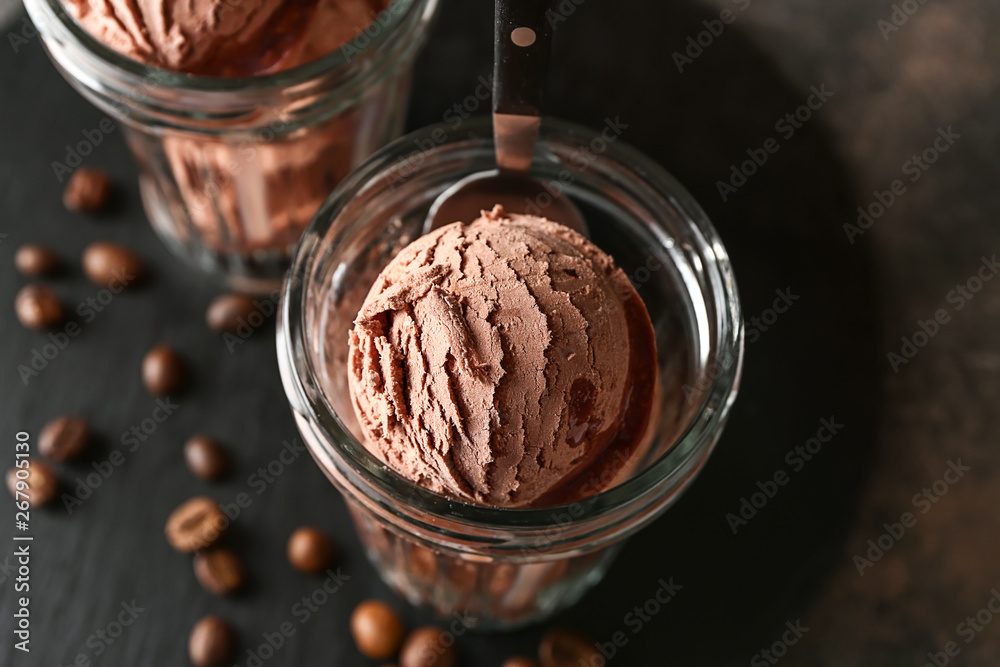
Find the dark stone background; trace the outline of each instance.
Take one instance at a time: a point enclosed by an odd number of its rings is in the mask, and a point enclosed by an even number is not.
[[[886,39],[877,24],[894,11],[889,0],[713,0],[712,4],[585,0],[559,26],[546,106],[551,114],[595,126],[614,116],[629,125],[622,137],[672,171],[706,207],[732,255],[748,321],[769,309],[777,290],[790,289],[799,299],[774,324],[749,340],[742,393],[717,453],[694,488],[675,508],[630,542],[604,582],[556,622],[585,630],[602,642],[622,630],[629,640],[613,664],[744,665],[782,636],[787,621],[809,629],[781,660],[784,665],[918,665],[953,640],[961,651],[953,665],[1000,665],[1000,622],[971,633],[959,623],[985,606],[1000,581],[998,417],[1000,282],[988,282],[960,311],[946,296],[1000,248],[1000,104],[997,99],[999,9],[987,0],[930,0]],[[99,435],[92,461],[105,460],[122,433],[151,414],[153,402],[140,386],[138,369],[142,353],[160,340],[176,345],[194,368],[195,380],[174,414],[70,516],[60,505],[33,513],[32,654],[15,652],[10,631],[14,597],[11,500],[0,500],[9,518],[0,521],[0,665],[65,665],[82,653],[101,665],[184,665],[187,633],[200,615],[219,612],[238,629],[242,655],[291,616],[291,606],[319,583],[288,568],[283,555],[286,537],[299,524],[317,524],[337,536],[349,582],[268,664],[375,665],[359,656],[346,633],[347,617],[358,600],[371,596],[393,599],[361,554],[340,498],[306,455],[296,460],[258,497],[247,476],[274,459],[295,430],[279,383],[270,322],[232,353],[203,325],[204,308],[217,290],[169,256],[143,219],[130,160],[119,131],[109,136],[89,161],[110,170],[121,187],[117,211],[95,220],[66,213],[50,165],[103,118],[59,77],[35,39],[14,54],[5,36],[0,52],[0,304],[0,424],[5,462],[12,460],[14,435],[64,413],[84,414]],[[81,276],[76,259],[86,244],[99,238],[127,243],[143,256],[152,275],[142,288],[119,295],[26,387],[15,370],[46,337],[19,327],[9,304],[24,281],[11,264],[15,249],[24,242],[45,242],[73,261],[69,274],[51,283],[70,310],[98,291]],[[438,121],[490,71],[491,3],[448,0],[418,66],[409,127]],[[248,489],[255,497],[226,539],[245,557],[252,584],[236,598],[220,599],[200,590],[187,559],[171,550],[161,535],[165,517],[184,498],[206,493],[223,502]],[[842,227],[903,173],[903,164],[950,125],[961,137],[866,233],[850,242]],[[217,435],[234,453],[237,471],[223,484],[206,486],[186,472],[180,445],[195,430]],[[466,635],[459,642],[462,664],[497,667],[508,654],[534,651],[540,627],[506,635]],[[942,307],[952,318],[909,363],[894,372],[885,357]],[[791,480],[734,536],[725,517],[779,469]],[[771,136],[781,148],[725,202],[715,183]],[[918,522],[860,577],[853,559],[907,510]],[[727,7],[737,18],[680,73],[671,57]],[[87,639],[133,600],[146,611],[99,658]],[[834,418],[844,429],[799,471],[786,462],[785,454],[816,434],[822,418]],[[655,594],[659,579],[672,577],[684,589],[638,631],[625,616]],[[834,96],[789,138],[774,125],[823,84]],[[958,460],[971,469],[923,514],[912,500]],[[91,471],[89,462],[57,468],[67,483]],[[395,599],[411,626],[428,618]]]

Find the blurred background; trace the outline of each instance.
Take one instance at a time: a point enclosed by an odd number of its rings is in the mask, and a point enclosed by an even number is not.
[[[845,0],[565,1],[550,73],[546,113],[595,127],[614,117],[627,126],[621,138],[664,165],[696,196],[719,230],[735,266],[748,327],[743,387],[727,430],[703,476],[671,511],[629,542],[604,581],[554,623],[580,629],[603,643],[622,630],[629,640],[609,664],[766,665],[821,665],[1000,665],[1000,627],[988,606],[1000,587],[1000,455],[997,434],[1000,423],[1000,280],[992,281],[1000,248],[1000,6],[985,0]],[[223,615],[238,631],[240,663],[317,583],[289,569],[284,544],[294,527],[313,523],[335,536],[349,581],[273,660],[273,664],[369,665],[349,640],[347,617],[366,596],[393,600],[411,627],[431,618],[393,598],[364,559],[340,498],[307,456],[297,458],[244,510],[226,539],[245,558],[251,585],[234,599],[210,596],[192,578],[189,562],[162,539],[165,516],[182,501],[207,490],[185,470],[180,444],[196,430],[215,434],[234,454],[234,474],[206,492],[221,503],[232,499],[297,436],[278,378],[272,322],[231,351],[203,323],[205,307],[218,290],[170,256],[146,223],[122,133],[112,133],[88,160],[113,175],[119,196],[111,215],[89,220],[66,212],[50,164],[105,116],[70,89],[30,36],[19,4],[0,2],[0,347],[0,428],[4,466],[13,458],[13,435],[66,413],[85,414],[98,438],[90,460],[57,469],[69,486],[119,448],[119,438],[155,407],[140,385],[139,361],[152,344],[167,341],[188,359],[195,375],[176,412],[71,514],[58,504],[33,515],[33,652],[23,656],[4,630],[0,664],[65,665],[84,655],[95,664],[184,665],[190,626],[207,612]],[[25,242],[46,243],[68,259],[99,238],[133,247],[150,269],[151,280],[117,298],[27,387],[15,370],[45,338],[19,326],[10,305],[25,280],[12,266],[14,251]],[[437,122],[492,70],[492,2],[447,0],[417,66],[408,127]],[[457,643],[462,664],[498,667],[507,655],[533,652],[544,627],[503,635],[465,635]],[[5,494],[0,529],[0,614],[9,628],[15,604],[11,501]],[[92,638],[132,601],[144,610],[133,625],[96,654]],[[682,587],[675,599],[637,626],[628,620],[670,578]],[[53,286],[66,304],[80,303],[95,292],[76,268]],[[780,148],[742,180],[732,174],[772,138]],[[789,480],[751,513],[744,503],[782,471]],[[736,18],[719,34],[697,40],[724,9]],[[917,336],[942,309],[948,317],[931,335]],[[811,441],[824,428],[837,432],[820,447]]]

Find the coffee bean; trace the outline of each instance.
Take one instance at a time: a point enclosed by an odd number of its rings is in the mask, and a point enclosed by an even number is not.
[[[227,524],[226,518],[218,506],[212,499],[205,497],[197,497],[189,500],[174,510],[168,519],[165,530],[168,542],[177,550],[183,552],[190,552],[206,549],[216,542],[222,534]]]
[[[241,323],[246,323],[249,316],[256,310],[256,306],[249,296],[239,293],[228,293],[217,296],[210,304],[206,312],[206,322],[209,328],[220,333],[236,333],[237,329]]]
[[[36,244],[27,244],[20,247],[15,255],[15,266],[24,275],[35,277],[52,275],[58,273],[62,267],[62,261],[53,251],[44,246]]]
[[[292,534],[287,544],[287,556],[292,566],[303,572],[310,573],[316,573],[323,572],[330,564],[333,558],[335,549],[330,539],[319,529],[311,527],[301,527]]]
[[[527,657],[520,656],[516,656],[507,659],[503,664],[502,667],[539,667],[539,663],[535,660]]]
[[[237,591],[242,585],[244,581],[244,568],[242,563],[235,553],[228,549],[219,547],[196,554],[193,561],[194,572],[198,581],[206,590],[219,595],[225,595]]]
[[[542,667],[577,667],[581,664],[596,664],[596,659],[600,656],[593,641],[584,635],[574,631],[556,628],[548,631],[542,638],[539,649],[539,656]]]
[[[367,600],[358,605],[352,614],[350,621],[351,633],[360,652],[367,657],[375,659],[389,659],[397,653],[405,635],[405,630],[399,615],[386,603],[375,600]]]
[[[31,329],[44,329],[52,327],[63,319],[63,308],[56,294],[49,286],[32,284],[24,287],[19,291],[15,299],[15,312],[22,325]]]
[[[172,348],[164,344],[160,344],[151,349],[144,358],[142,364],[142,378],[144,386],[151,394],[161,396],[171,394],[180,390],[184,384],[187,376],[185,365],[181,359]]]
[[[79,417],[67,416],[61,416],[51,421],[43,427],[38,439],[38,450],[43,455],[58,461],[69,461],[77,458],[86,450],[89,439],[89,429],[87,423]]]
[[[424,627],[414,631],[406,640],[401,650],[399,662],[400,667],[454,667],[457,659],[453,641],[446,637],[440,629],[435,627]]]
[[[91,167],[81,166],[70,177],[63,194],[63,202],[67,209],[76,212],[97,212],[103,209],[110,199],[112,189],[110,178],[105,171]]]
[[[143,266],[141,260],[130,250],[120,245],[107,242],[97,242],[89,245],[84,251],[82,258],[83,270],[88,279],[96,285],[118,291],[139,281],[143,274]]]
[[[210,615],[204,617],[194,626],[189,639],[188,650],[191,663],[197,667],[218,667],[227,663],[231,660],[235,650],[235,638],[230,626],[218,616]]]
[[[25,500],[25,493],[30,506],[39,507],[47,504],[53,500],[58,493],[59,485],[58,477],[49,465],[38,459],[30,458],[28,468],[12,468],[7,472],[6,481],[8,489],[15,500]]]
[[[198,477],[204,480],[218,480],[228,472],[230,465],[229,458],[224,449],[212,438],[206,435],[199,434],[189,438],[184,447],[184,456],[189,469]]]

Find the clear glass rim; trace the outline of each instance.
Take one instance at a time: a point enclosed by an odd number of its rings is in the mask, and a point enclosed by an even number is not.
[[[353,46],[357,37],[329,54],[293,68],[259,76],[233,77],[217,77],[186,74],[145,64],[127,57],[108,47],[82,27],[67,11],[62,0],[23,0],[29,8],[38,8],[46,14],[46,18],[55,20],[70,38],[112,70],[143,80],[152,79],[160,86],[171,89],[207,93],[233,91],[279,89],[302,84],[350,66],[352,60],[347,56],[348,47],[352,47],[358,52],[364,54],[376,51],[388,43],[394,51],[405,51],[413,40],[398,40],[394,43],[390,41],[414,9],[425,7],[424,14],[430,17],[440,0],[393,0],[379,16],[388,13],[389,17],[383,29],[377,32],[364,47]],[[392,12],[390,7],[398,3],[403,6],[401,11]]]
[[[376,498],[366,489],[356,489],[375,502],[417,506],[421,514],[467,526],[508,528],[513,530],[551,532],[554,516],[570,512],[575,526],[633,506],[638,514],[655,499],[687,486],[693,463],[700,468],[727,417],[738,387],[743,357],[743,325],[735,280],[725,247],[701,208],[680,184],[660,166],[620,140],[609,145],[604,155],[641,175],[641,180],[669,199],[704,238],[705,245],[698,253],[712,252],[717,258],[708,264],[716,274],[705,281],[714,288],[719,327],[713,357],[735,360],[717,374],[685,429],[662,457],[632,478],[608,490],[571,503],[535,508],[515,508],[488,506],[451,499],[421,487],[388,468],[344,427],[323,394],[306,340],[305,299],[319,253],[312,251],[328,232],[339,209],[376,176],[411,153],[418,142],[449,126],[441,122],[408,134],[375,153],[338,186],[317,213],[303,235],[283,287],[277,334],[278,354],[287,389],[292,406],[320,430],[326,455],[335,463],[347,463],[347,479],[361,481],[377,493]],[[565,121],[547,118],[543,122],[539,144],[575,136],[597,138],[600,132]],[[489,117],[469,120],[467,135],[493,136]],[[459,142],[450,140],[429,150],[429,154]],[[420,523],[443,529],[432,520],[419,519]]]

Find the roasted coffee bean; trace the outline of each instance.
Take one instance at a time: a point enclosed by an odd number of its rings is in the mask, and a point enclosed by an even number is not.
[[[375,600],[367,600],[358,605],[351,615],[350,624],[351,633],[360,652],[367,657],[375,659],[388,659],[397,654],[405,636],[405,630],[399,615],[386,603]]]
[[[533,659],[521,656],[516,656],[507,659],[503,664],[502,667],[539,667],[539,663]]]
[[[453,640],[448,639],[438,627],[424,627],[413,631],[406,640],[401,650],[399,662],[400,667],[454,667],[457,661]]]
[[[191,663],[197,667],[218,667],[227,663],[232,659],[235,649],[235,638],[230,626],[218,616],[210,615],[204,617],[194,626],[189,639],[188,650]]]
[[[51,467],[39,459],[27,459],[29,465],[25,468],[12,468],[7,472],[6,481],[8,489],[15,500],[25,500],[25,494],[30,505],[34,507],[39,507],[47,504],[53,500],[58,493],[59,485],[58,477]]]
[[[89,245],[84,251],[82,258],[83,271],[90,281],[99,286],[118,291],[139,281],[143,274],[143,266],[141,260],[130,250],[120,245],[107,242],[97,242]]]
[[[601,657],[596,648],[595,642],[579,632],[556,628],[548,631],[542,638],[539,649],[539,656],[542,667],[577,667],[581,664],[596,664],[597,658]]]
[[[151,394],[161,396],[171,394],[180,390],[185,383],[187,375],[185,365],[177,353],[169,345],[161,344],[151,349],[144,358],[142,364],[142,378],[144,386]]]
[[[110,178],[105,171],[91,167],[81,166],[70,177],[63,194],[63,202],[67,209],[77,212],[97,212],[104,209],[110,199],[112,190]]]
[[[244,568],[240,559],[229,549],[220,547],[207,550],[196,554],[193,561],[194,572],[198,581],[206,590],[219,595],[224,595],[236,592],[244,583]]]
[[[189,469],[198,477],[204,480],[217,480],[224,476],[230,468],[229,458],[224,449],[218,444],[216,440],[206,435],[200,434],[191,437],[184,446],[184,456]]]
[[[226,518],[216,503],[212,499],[205,497],[197,497],[189,500],[174,510],[168,519],[165,530],[168,542],[177,550],[183,552],[191,552],[206,549],[216,542],[222,534],[227,524]]]
[[[22,325],[31,329],[44,329],[52,327],[63,319],[63,308],[56,293],[49,286],[32,284],[24,287],[18,292],[15,301],[15,312]]]
[[[301,527],[292,534],[287,544],[287,556],[292,566],[303,572],[310,573],[316,573],[323,572],[330,564],[333,558],[335,550],[333,544],[326,534],[314,527]]]
[[[206,312],[206,322],[209,328],[220,333],[236,333],[237,329],[241,323],[245,324],[252,313],[256,311],[256,307],[253,301],[249,296],[239,293],[226,293],[218,296],[211,302]]]
[[[79,417],[67,416],[61,416],[51,421],[43,427],[38,439],[38,450],[42,455],[58,461],[68,461],[78,458],[86,450],[89,440],[89,429],[87,423]]]
[[[15,255],[15,266],[24,275],[35,277],[52,275],[59,272],[62,267],[62,261],[53,251],[44,246],[36,244],[27,244],[20,247]]]

